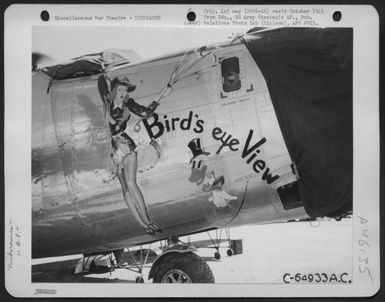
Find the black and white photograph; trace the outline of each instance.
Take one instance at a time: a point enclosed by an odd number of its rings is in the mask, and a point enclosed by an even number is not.
[[[365,34],[376,22],[366,24],[354,15],[358,7],[302,6],[226,6],[182,5],[171,8],[155,6],[82,6],[50,6],[45,10],[35,6],[23,25],[6,25],[6,70],[17,66],[6,83],[5,156],[10,169],[6,170],[5,271],[8,291],[15,296],[110,296],[109,287],[118,284],[119,289],[113,296],[129,297],[146,296],[343,296],[349,293],[372,295],[379,289],[378,197],[375,191],[379,181],[378,171],[368,177],[367,171],[378,162],[378,121],[375,116],[378,100],[375,81],[379,55],[366,45],[378,43],[378,36]],[[29,36],[21,60],[16,60],[15,46],[7,42]],[[371,147],[366,165],[359,160],[359,144]],[[9,8],[8,14],[27,13],[30,5]],[[179,283],[171,294],[162,283]],[[15,282],[20,275],[27,287],[22,291]],[[17,69],[23,71],[22,82],[18,81]],[[363,11],[370,15],[374,12],[366,6]],[[22,127],[26,128],[20,136],[15,135]],[[295,286],[307,289],[301,294]]]

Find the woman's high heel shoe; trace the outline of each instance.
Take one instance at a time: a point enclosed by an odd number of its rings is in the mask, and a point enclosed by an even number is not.
[[[155,223],[151,222],[149,225],[149,226],[153,231],[161,233],[163,232],[162,229],[159,228]]]

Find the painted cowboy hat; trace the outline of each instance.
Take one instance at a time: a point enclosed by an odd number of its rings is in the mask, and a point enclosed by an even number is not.
[[[206,155],[210,155],[210,153],[208,152],[203,151],[202,147],[201,146],[200,138],[196,138],[192,140],[188,143],[188,146],[192,152],[193,156],[193,157],[190,161],[190,162],[198,156],[203,154]]]
[[[136,85],[133,85],[129,83],[129,79],[126,77],[124,77],[121,81],[119,78],[115,78],[112,82],[111,85],[111,89],[115,89],[114,88],[117,84],[122,85],[127,87],[127,91],[130,92],[134,91],[136,89]]]

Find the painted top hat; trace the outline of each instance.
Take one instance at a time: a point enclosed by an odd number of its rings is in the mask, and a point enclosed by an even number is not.
[[[210,155],[210,153],[208,152],[203,151],[202,146],[201,148],[201,143],[200,138],[196,138],[192,140],[188,143],[188,146],[192,152],[193,156],[193,157],[190,161],[190,162],[196,158],[198,156],[203,154],[204,155]]]
[[[131,84],[129,83],[129,79],[126,77],[125,77],[121,80],[118,78],[116,78],[112,81],[111,86],[111,90],[113,90],[116,86],[117,84],[122,85],[127,87],[127,91],[130,92],[134,91],[136,89],[136,85]]]

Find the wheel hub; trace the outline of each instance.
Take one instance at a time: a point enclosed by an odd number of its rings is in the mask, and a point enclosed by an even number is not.
[[[192,283],[192,281],[188,275],[184,272],[178,269],[172,269],[166,273],[162,279],[161,283]]]

